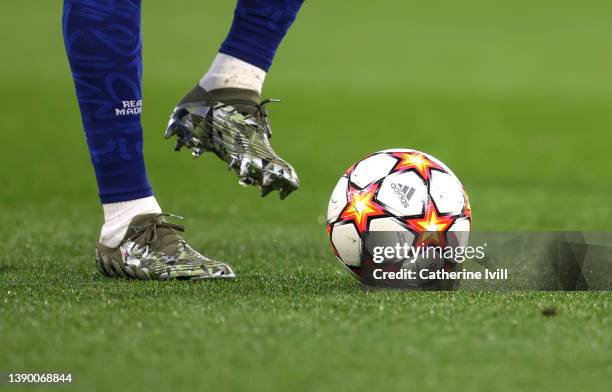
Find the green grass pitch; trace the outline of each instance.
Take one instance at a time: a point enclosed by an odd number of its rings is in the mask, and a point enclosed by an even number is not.
[[[229,26],[233,2],[190,0],[162,2],[144,1],[144,118],[148,171],[163,209],[186,217],[186,238],[206,253],[232,263],[240,277],[233,282],[139,282],[103,279],[94,272],[93,250],[102,218],[61,37],[61,7],[58,1],[3,3],[0,21],[3,54],[0,63],[0,168],[0,371],[72,372],[76,390],[260,390],[264,391],[379,390],[563,391],[606,390],[612,371],[612,316],[609,293],[505,292],[366,292],[336,264],[327,243],[324,216],[330,191],[345,168],[368,152],[395,147],[417,148],[442,159],[461,178],[471,199],[476,229],[555,229],[603,230],[612,228],[610,147],[612,143],[612,46],[609,1],[517,1],[500,3],[474,0],[425,3],[410,1],[308,1],[281,48],[263,93],[284,102],[271,108],[275,148],[293,163],[301,176],[302,188],[282,203],[274,195],[262,200],[255,189],[242,189],[216,158],[207,155],[194,162],[186,152],[176,153],[161,134],[174,103],[206,70]],[[544,318],[541,310],[554,307],[557,315]]]

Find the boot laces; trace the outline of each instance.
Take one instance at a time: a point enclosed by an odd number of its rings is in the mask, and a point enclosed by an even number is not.
[[[176,232],[184,232],[185,230],[184,226],[164,221],[163,218],[167,216],[177,217],[176,215],[165,213],[161,213],[156,216],[148,223],[141,227],[133,234],[128,238],[156,250],[164,249],[162,248],[177,241],[182,241],[182,239]]]

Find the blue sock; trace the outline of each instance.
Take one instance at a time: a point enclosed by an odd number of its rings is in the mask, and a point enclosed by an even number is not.
[[[238,0],[231,29],[226,39],[220,48],[219,52],[235,57],[267,71],[270,67],[276,51],[287,31],[295,19],[304,0]]]
[[[142,152],[143,138],[140,117],[142,106],[142,63],[140,22],[141,0],[65,0],[63,19],[64,40],[73,76],[84,129],[99,188],[99,193],[102,203],[109,203],[132,200],[152,196],[152,191],[147,176]]]

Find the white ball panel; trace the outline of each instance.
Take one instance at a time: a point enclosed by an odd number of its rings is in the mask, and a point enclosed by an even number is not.
[[[369,231],[406,231],[405,227],[401,224],[399,220],[392,218],[384,217],[386,218],[381,218],[371,219],[369,227]]]
[[[408,230],[395,218],[379,218],[371,220],[369,227],[369,232],[388,232],[389,236],[384,236],[385,238],[384,244],[378,244],[384,246],[394,246],[399,243],[400,244],[406,243],[410,246],[413,244],[416,237],[415,234]]]
[[[342,177],[338,182],[335,187],[333,191],[328,205],[327,216],[327,222],[330,223],[338,218],[339,215],[345,207],[347,203],[347,199],[348,177]]]
[[[395,218],[376,218],[371,221],[369,227],[369,233],[367,236],[366,247],[371,255],[374,255],[374,247],[394,247],[399,244],[401,246],[405,245],[412,246],[416,237],[415,234],[409,231]],[[403,259],[394,260],[386,259],[387,262],[392,261],[399,261]]]
[[[388,211],[398,216],[412,216],[421,214],[423,211],[428,199],[427,187],[418,174],[412,171],[400,173],[393,173],[385,178],[377,195],[377,199],[387,207]]]
[[[351,173],[351,181],[357,186],[362,189],[386,176],[397,162],[397,159],[387,154],[376,154],[365,159],[358,163]]]
[[[335,225],[332,230],[331,239],[334,246],[337,251],[339,256],[344,263],[348,265],[358,267],[361,263],[361,245],[362,247],[361,239],[354,225],[350,224],[344,224],[340,225]]]
[[[439,212],[444,214],[448,213],[459,214],[463,209],[465,201],[463,194],[463,189],[461,184],[457,178],[453,175],[434,170],[432,169],[430,181],[430,194],[437,207]]]
[[[449,229],[449,231],[456,231],[469,232],[471,228],[471,224],[469,219],[465,218],[459,218],[461,219],[457,219]]]
[[[468,245],[469,240],[469,236],[471,227],[470,220],[466,218],[460,218],[455,221],[446,234],[447,241],[447,245],[453,247],[464,247]]]

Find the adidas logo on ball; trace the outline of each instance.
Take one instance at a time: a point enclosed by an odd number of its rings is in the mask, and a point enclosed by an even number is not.
[[[407,208],[410,199],[413,195],[415,193],[415,189],[409,186],[402,184],[393,183],[392,182],[391,187],[395,193],[399,196],[401,202],[404,207]]]

